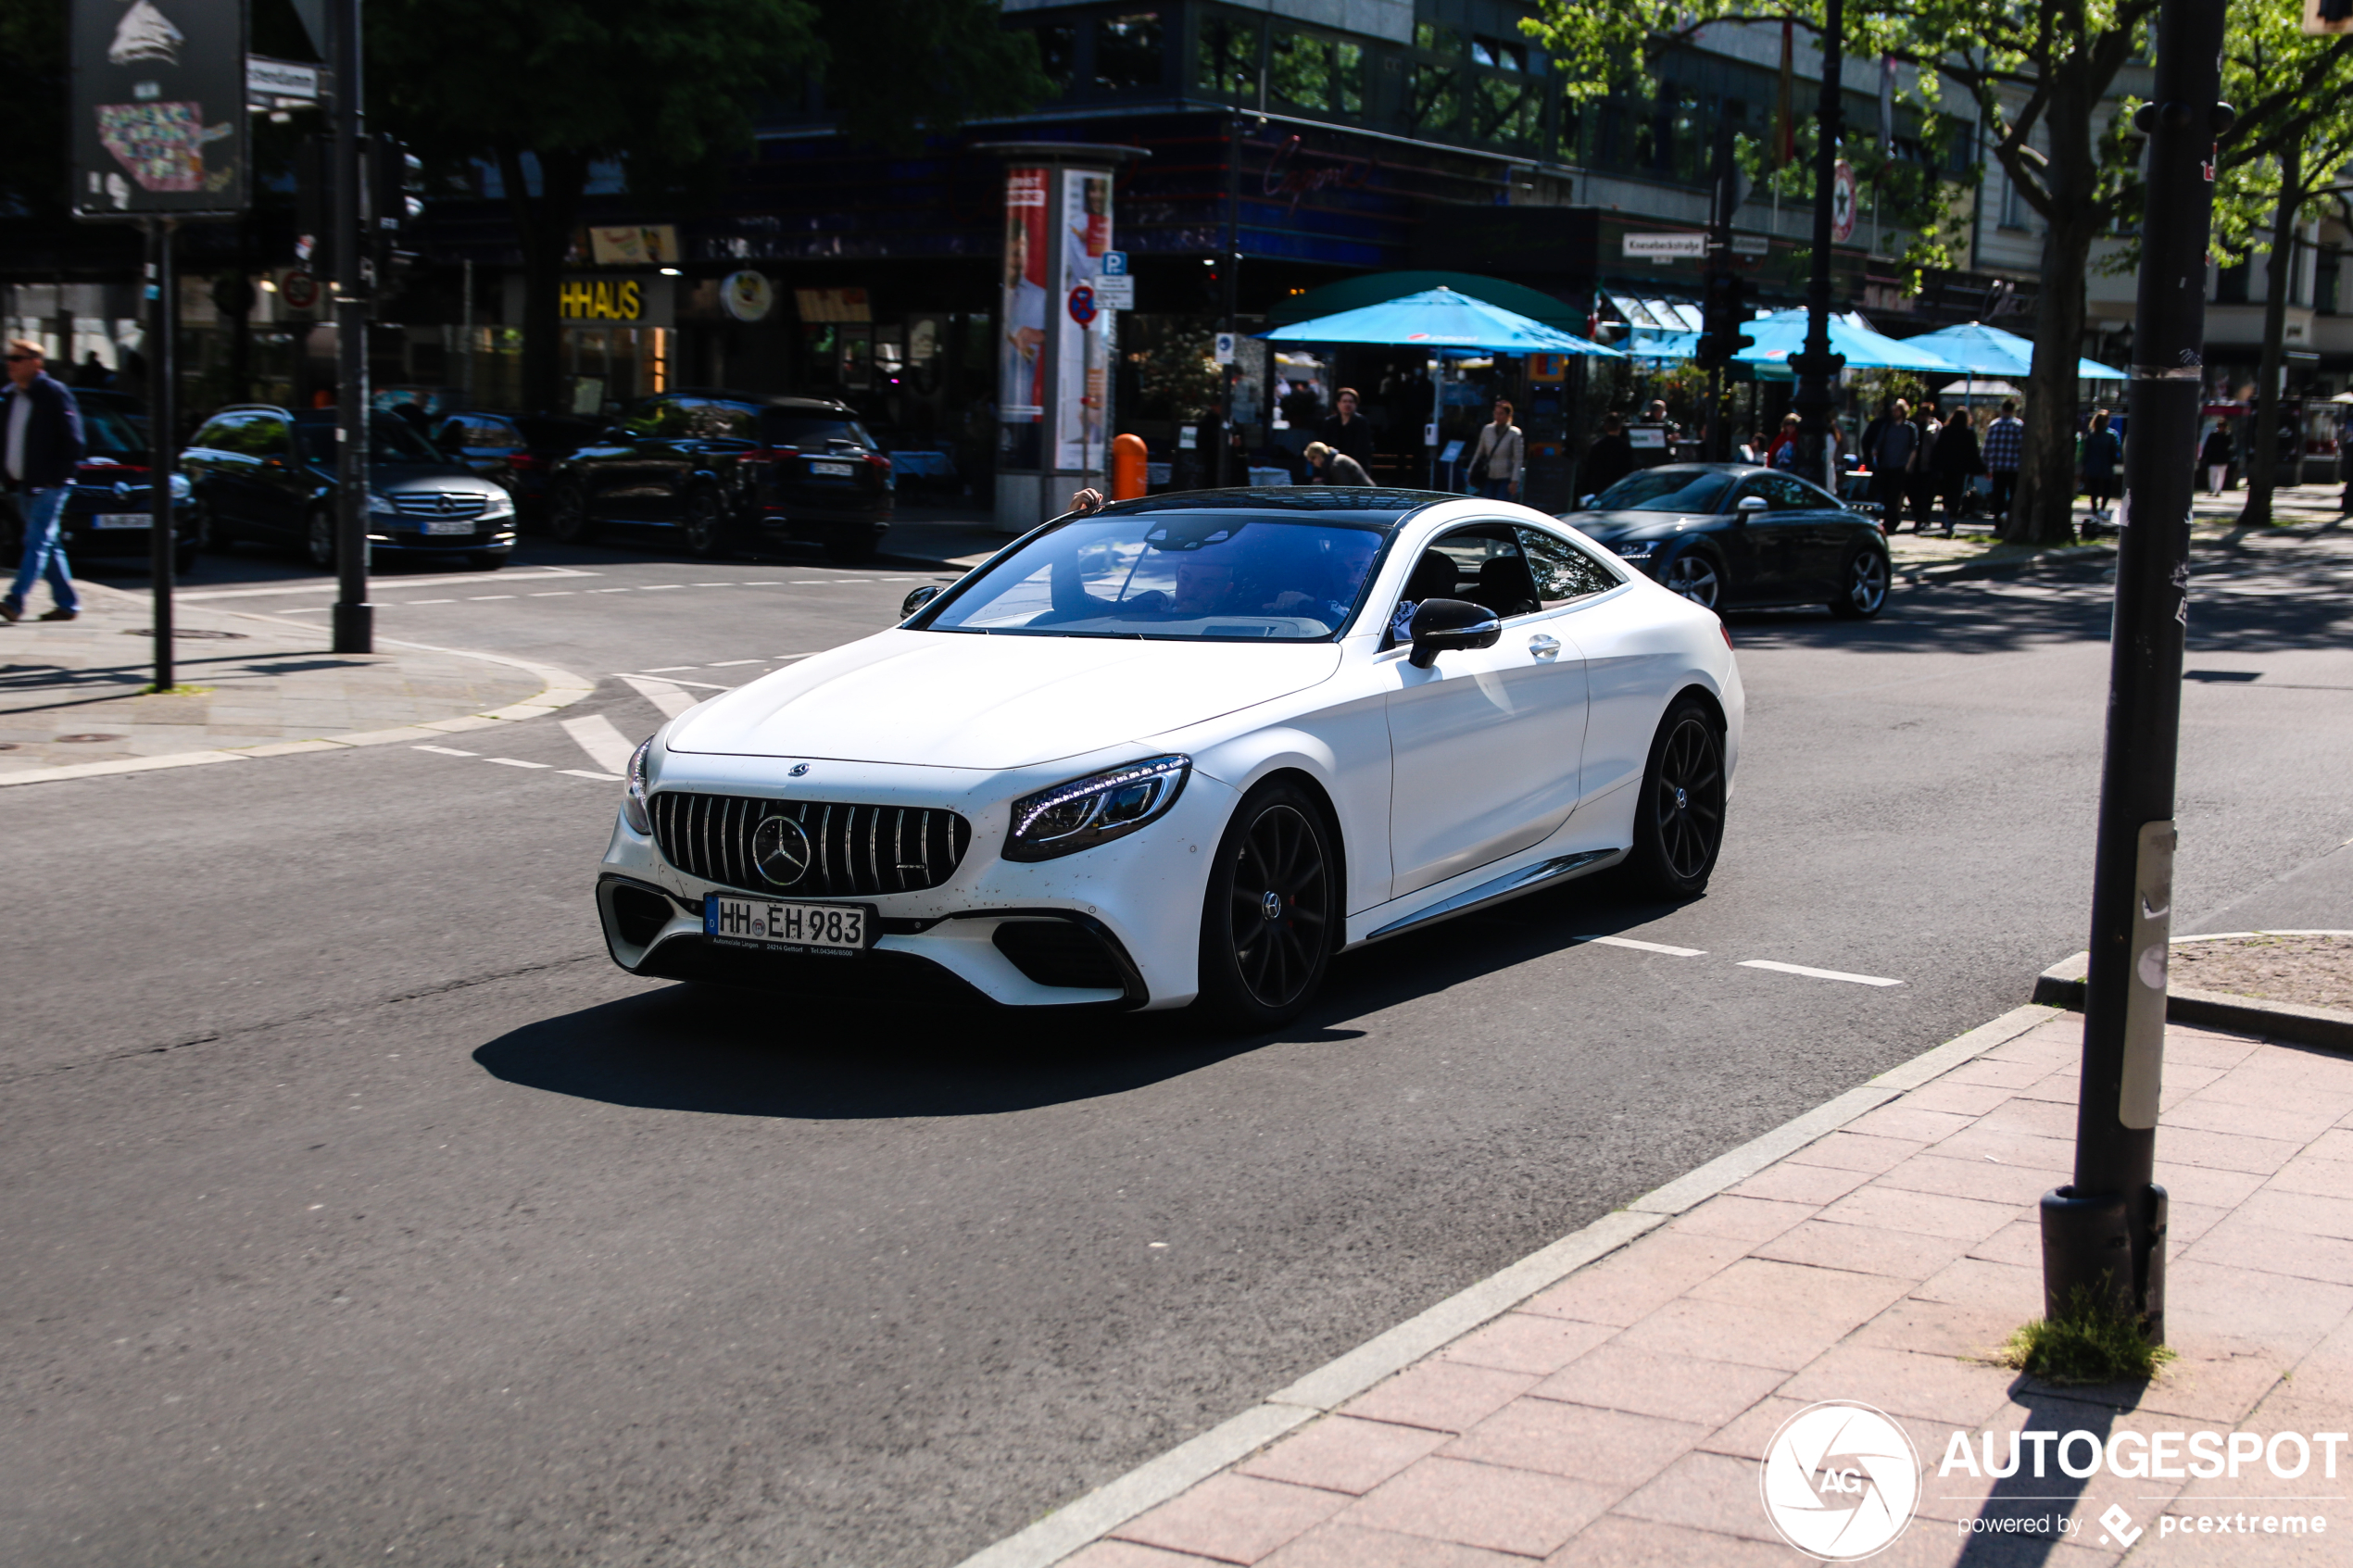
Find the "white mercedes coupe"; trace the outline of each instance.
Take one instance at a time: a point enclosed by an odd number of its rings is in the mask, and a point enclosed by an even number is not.
[[[1728,633],[1718,616],[1633,571],[1560,521],[1517,505],[1378,488],[1298,487],[1191,493],[1126,502],[1044,524],[949,587],[916,589],[896,627],[800,661],[677,716],[636,751],[597,892],[610,956],[632,973],[831,996],[1161,1010],[1197,1004],[1226,1026],[1255,1031],[1290,1020],[1314,997],[1333,955],[1621,863],[1665,896],[1697,895],[1716,864],[1741,735],[1743,696]]]

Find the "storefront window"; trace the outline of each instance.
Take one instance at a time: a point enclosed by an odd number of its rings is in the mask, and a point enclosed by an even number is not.
[[[1479,139],[1516,144],[1534,145],[1541,132],[1542,99],[1535,83],[1501,77],[1484,77],[1478,82],[1476,132]]]
[[[1108,92],[1122,92],[1160,86],[1164,78],[1164,31],[1159,12],[1141,12],[1101,19],[1095,39],[1095,82],[1098,89]]]
[[[1451,68],[1423,64],[1414,67],[1409,110],[1409,125],[1415,131],[1444,133],[1454,132],[1461,119],[1462,102],[1457,71]]]
[[[1195,86],[1214,95],[1234,101],[1248,101],[1255,97],[1258,65],[1259,23],[1214,17],[1202,20],[1197,41]]]

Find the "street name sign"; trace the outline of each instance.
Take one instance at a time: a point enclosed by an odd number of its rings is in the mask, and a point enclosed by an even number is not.
[[[1647,258],[1658,263],[1679,258],[1705,259],[1707,248],[1707,237],[1705,232],[1694,232],[1684,233],[1628,233],[1623,238],[1623,255],[1627,259]]]

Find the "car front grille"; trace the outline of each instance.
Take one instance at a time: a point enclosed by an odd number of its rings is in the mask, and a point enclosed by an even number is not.
[[[406,491],[390,493],[390,499],[396,511],[405,515],[433,518],[472,518],[480,516],[484,509],[486,497],[473,493]]]
[[[669,863],[701,880],[767,894],[810,897],[858,897],[929,889],[942,884],[955,872],[971,841],[971,824],[958,813],[945,809],[736,797],[663,790],[652,795],[650,805],[657,842]],[[806,871],[782,883],[762,872],[755,845],[761,822],[778,816],[795,823],[807,839]]]

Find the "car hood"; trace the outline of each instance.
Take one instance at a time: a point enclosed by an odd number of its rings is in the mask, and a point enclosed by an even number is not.
[[[1329,643],[1280,645],[923,633],[894,630],[803,660],[694,709],[681,720],[665,743],[671,751],[870,761],[987,770],[1020,768],[1173,731],[1290,695],[1329,679],[1340,664],[1340,648]]]
[[[371,470],[371,487],[384,494],[413,490],[442,491],[451,489],[494,494],[505,493],[465,465],[454,463],[428,464],[376,464]]]
[[[1563,515],[1561,521],[1601,544],[1623,539],[1684,532],[1704,527],[1715,520],[1709,515],[1654,511],[1628,510],[1579,512]]]

